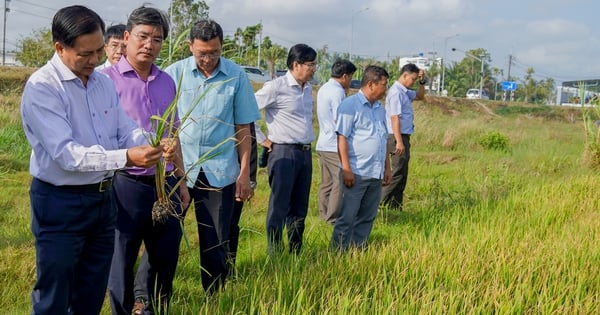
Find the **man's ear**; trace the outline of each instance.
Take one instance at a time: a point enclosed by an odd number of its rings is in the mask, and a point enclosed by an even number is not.
[[[55,51],[56,51],[58,55],[62,57],[63,52],[65,48],[64,47],[60,42],[55,42],[54,45]]]

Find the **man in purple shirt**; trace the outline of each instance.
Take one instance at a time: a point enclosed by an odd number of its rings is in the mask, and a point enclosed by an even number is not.
[[[114,253],[109,280],[109,295],[113,314],[142,314],[145,310],[160,313],[168,313],[168,303],[172,290],[172,284],[178,260],[180,240],[182,236],[179,220],[189,203],[190,198],[184,180],[178,180],[185,175],[180,151],[173,164],[167,164],[166,192],[181,186],[177,193],[171,196],[177,214],[169,216],[165,222],[153,222],[152,215],[153,205],[157,198],[155,183],[154,169],[129,168],[116,173],[113,186],[118,212]],[[153,64],[160,51],[164,38],[168,33],[168,21],[164,13],[156,9],[142,6],[136,9],[130,14],[124,36],[126,47],[126,56],[113,66],[103,70],[115,83],[120,100],[126,113],[143,128],[148,131],[154,131],[151,121],[151,115],[162,115],[175,97],[176,90],[173,79]],[[134,267],[142,241],[145,243],[146,254],[140,263],[137,279],[142,279],[142,288],[137,288],[139,296],[134,296]]]

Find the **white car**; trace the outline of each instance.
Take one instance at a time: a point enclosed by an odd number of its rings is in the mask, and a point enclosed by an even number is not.
[[[272,78],[268,75],[262,72],[259,68],[248,66],[242,66],[242,67],[245,71],[250,81],[261,84],[271,80]]]
[[[482,92],[480,97],[479,89],[469,89],[466,94],[466,98],[469,99],[482,99],[489,100],[489,98],[484,89]]]

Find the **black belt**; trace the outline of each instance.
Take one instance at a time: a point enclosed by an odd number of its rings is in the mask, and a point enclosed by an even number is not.
[[[286,146],[290,146],[296,149],[304,151],[310,151],[311,149],[311,145],[309,144],[302,144],[298,143],[292,144],[286,144],[272,143],[276,145]]]
[[[136,175],[130,174],[126,172],[117,172],[117,174],[121,175],[128,178],[135,180],[136,182],[140,182],[149,185],[154,185],[155,183],[155,176],[153,175]]]
[[[149,185],[155,185],[155,175],[136,175],[130,174],[124,171],[120,171],[116,173],[139,182]],[[166,174],[166,177],[174,176],[174,172],[170,172]]]
[[[104,192],[110,189],[112,185],[112,177],[108,178],[104,178],[101,182],[92,184],[78,185],[60,185],[60,186],[49,183],[36,178],[33,179],[40,182],[45,185],[47,185],[59,190],[72,192],[83,193],[91,193]]]

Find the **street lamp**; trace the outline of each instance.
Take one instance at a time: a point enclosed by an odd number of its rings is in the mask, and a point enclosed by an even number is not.
[[[444,42],[444,54],[442,62],[442,72],[441,89],[442,93],[443,93],[445,86],[445,77],[446,59],[447,41],[451,38],[459,36],[459,34],[456,34],[451,36],[445,37]]]
[[[481,76],[480,81],[479,94],[480,100],[481,98],[483,89],[484,69],[484,60],[483,58],[487,55],[483,54],[482,54],[478,57],[471,54],[467,52],[454,48],[452,48],[452,51],[460,51],[464,53],[465,55],[474,59],[480,61],[481,65],[481,70],[480,74]]]
[[[370,10],[368,9],[370,8],[366,7],[364,8],[353,13],[352,12],[351,21],[351,34],[350,43],[349,60],[352,61],[352,46],[353,42],[354,26],[354,17],[358,14],[365,11]]]

